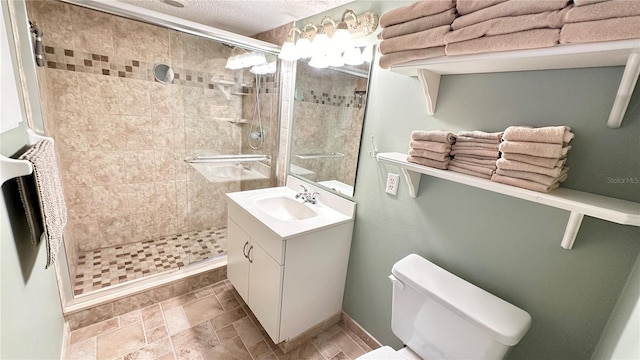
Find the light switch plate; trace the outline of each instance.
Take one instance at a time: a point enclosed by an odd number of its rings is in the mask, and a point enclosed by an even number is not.
[[[398,188],[399,182],[399,174],[389,173],[388,174],[385,192],[392,195],[397,195]]]

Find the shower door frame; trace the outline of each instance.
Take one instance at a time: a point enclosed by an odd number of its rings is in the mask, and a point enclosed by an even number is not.
[[[229,45],[276,55],[280,54],[280,46],[252,38],[164,14],[154,11],[136,7],[127,3],[115,2],[104,2],[92,0],[59,0],[63,2],[166,28],[220,42]],[[55,266],[56,276],[64,315],[76,312],[160,286],[180,279],[226,265],[226,258],[193,264],[189,267],[175,270],[162,276],[140,279],[125,283],[114,288],[108,288],[80,297],[74,296],[68,266],[68,259],[65,251],[65,256],[61,256]],[[24,72],[20,74],[23,86],[23,93],[28,115],[34,115],[31,119],[33,128],[40,132],[44,132],[44,121],[41,111],[41,100],[39,96],[39,88],[37,76],[30,76],[31,69],[34,75],[36,71],[35,62],[25,46],[21,46],[18,57]],[[9,14],[12,24],[28,24],[28,15],[26,9],[26,3],[20,4],[9,5]],[[30,39],[28,26],[25,30],[15,25],[19,38]],[[284,71],[284,64],[280,62],[279,72]],[[280,122],[281,116],[281,110],[277,115]],[[282,95],[282,87],[280,87],[280,100]],[[277,168],[282,165],[278,160]],[[32,44],[27,44],[33,51]],[[276,182],[279,173],[277,170],[276,175]],[[280,153],[278,148],[275,153]],[[35,91],[36,97],[32,96]],[[68,279],[64,279],[65,274]]]

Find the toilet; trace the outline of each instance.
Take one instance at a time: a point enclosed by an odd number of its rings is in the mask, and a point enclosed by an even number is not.
[[[510,349],[519,342],[531,326],[531,316],[525,311],[450,273],[416,254],[411,254],[394,264],[390,278],[393,284],[391,329],[406,346],[397,351],[387,345],[359,357],[358,360],[373,359],[379,360],[386,359],[503,359]]]

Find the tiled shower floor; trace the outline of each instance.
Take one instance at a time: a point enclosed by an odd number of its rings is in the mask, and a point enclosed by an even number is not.
[[[74,294],[77,295],[100,289],[117,284],[185,266],[189,264],[226,254],[227,236],[227,228],[209,229],[162,237],[157,239],[93,250],[79,254],[77,261],[77,273],[74,284]]]

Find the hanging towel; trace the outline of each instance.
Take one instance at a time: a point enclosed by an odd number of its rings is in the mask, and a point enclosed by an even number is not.
[[[422,165],[439,169],[446,170],[448,166],[449,162],[448,160],[446,161],[437,161],[425,158],[420,157],[408,156],[407,161],[410,162]]]
[[[398,36],[381,42],[379,46],[380,53],[384,55],[395,52],[433,47],[444,46],[444,35],[450,31],[449,25],[444,25],[439,27],[423,31],[416,33]]]
[[[608,19],[633,16],[640,16],[640,1],[634,0],[614,0],[583,6],[577,6],[568,11],[565,18],[567,23],[573,23]]]
[[[560,38],[560,29],[535,29],[515,33],[500,35],[483,37],[475,39],[446,44],[445,51],[448,56],[493,52],[506,51],[551,47],[557,45]]]
[[[560,36],[560,43],[584,43],[630,39],[640,38],[640,16],[627,17],[594,21],[589,21],[577,23],[568,23],[563,26]]]
[[[455,30],[495,18],[533,14],[563,9],[569,2],[569,0],[545,0],[541,1],[533,0],[510,0],[459,17],[454,20],[451,26],[453,30]]]
[[[502,153],[502,158],[509,160],[512,160],[544,167],[548,168],[563,167],[566,163],[566,159],[548,158],[523,154],[511,153]]]
[[[540,13],[510,17],[503,17],[492,19],[476,24],[456,30],[450,32],[445,35],[445,44],[457,42],[479,38],[485,36],[493,36],[506,34],[535,29],[555,28],[560,29],[564,24],[564,17],[570,7],[563,8],[565,9]]]
[[[408,50],[396,52],[380,56],[379,62],[380,68],[387,69],[395,65],[401,64],[412,61],[417,60],[421,60],[443,56],[445,56],[445,46],[440,46],[438,47],[433,47],[421,49]]]
[[[419,140],[412,140],[410,143],[410,147],[414,149],[421,149],[430,151],[435,152],[446,153],[448,154],[451,150],[451,145],[447,143]]]
[[[556,144],[564,144],[568,143],[573,139],[574,135],[571,131],[571,128],[566,126],[555,126],[536,128],[516,126],[511,126],[506,129],[504,133],[503,139],[509,141],[515,141],[532,142]]]
[[[551,169],[530,164],[504,159],[502,158],[497,160],[496,164],[499,169],[508,170],[512,170],[530,172],[544,175],[556,178],[562,175],[563,172],[568,171],[569,167],[558,168],[560,167]]]
[[[559,187],[558,181],[550,185],[546,185],[531,181],[494,174],[491,178],[492,181],[501,183],[522,188],[539,192],[547,193]]]
[[[19,193],[24,208],[31,239],[31,243],[35,245],[40,244],[41,236],[44,231],[43,217],[41,209],[39,205],[39,199],[34,175],[33,173],[28,175],[15,178],[17,179]]]
[[[505,141],[500,144],[499,148],[502,153],[516,153],[549,158],[554,158],[558,159],[566,157],[568,152],[571,148],[571,145],[565,146],[558,144],[539,143],[531,142]]]
[[[418,1],[411,5],[394,9],[387,12],[380,17],[379,22],[380,26],[384,28],[396,24],[407,22],[425,16],[437,14],[455,7],[455,1],[451,0],[431,0],[427,1]]]
[[[508,0],[457,0],[456,5],[457,12],[461,15],[465,15],[503,2]]]
[[[429,131],[418,130],[414,130],[411,134],[411,139],[416,140],[422,140],[439,142],[452,144],[456,142],[456,135],[450,132],[443,131],[439,130]]]
[[[36,187],[39,199],[39,205],[42,212],[46,238],[47,259],[45,268],[49,268],[56,261],[59,247],[63,239],[63,230],[67,221],[67,210],[63,195],[61,181],[55,153],[53,141],[49,140],[40,140],[23,154],[18,158],[31,162],[33,165]],[[35,204],[31,205],[25,203],[25,206],[35,206]]]
[[[389,39],[397,36],[415,33],[445,25],[450,25],[456,17],[455,9],[450,9],[443,12],[433,15],[421,17],[407,22],[394,25],[384,28],[380,34],[380,39]]]

